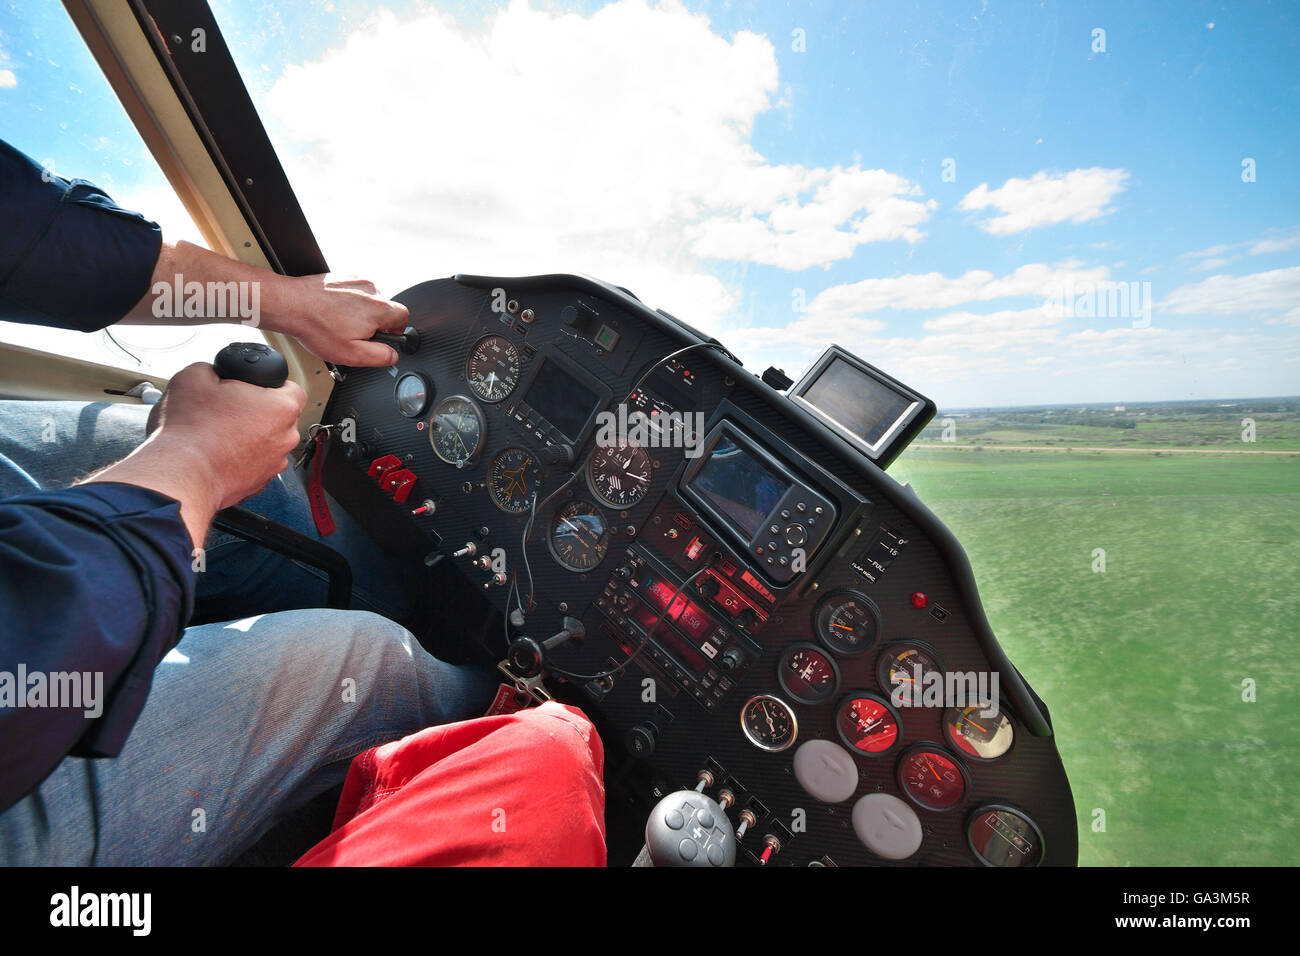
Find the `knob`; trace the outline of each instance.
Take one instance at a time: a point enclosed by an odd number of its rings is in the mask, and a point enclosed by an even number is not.
[[[659,730],[654,723],[646,721],[632,727],[627,733],[626,742],[628,750],[634,757],[647,758],[653,755],[656,747]]]
[[[701,594],[708,598],[712,598],[718,594],[720,590],[720,583],[715,577],[707,576],[701,582],[699,588]]]
[[[737,647],[730,647],[723,653],[721,661],[723,668],[728,671],[733,671],[742,666],[745,662],[745,656]]]
[[[748,629],[752,627],[757,621],[757,615],[752,609],[746,608],[735,617],[734,623],[741,628]]]
[[[278,388],[287,380],[288,370],[286,361],[278,351],[262,343],[231,343],[218,352],[213,362],[214,369],[219,378],[227,380],[233,379],[261,387]]]
[[[575,456],[573,446],[565,443],[557,443],[543,448],[539,453],[539,458],[543,464],[552,465],[568,465],[573,463]]]
[[[371,341],[379,342],[387,345],[397,351],[407,354],[415,354],[420,348],[420,333],[414,328],[409,326],[401,333],[395,333],[377,332],[371,337]]]

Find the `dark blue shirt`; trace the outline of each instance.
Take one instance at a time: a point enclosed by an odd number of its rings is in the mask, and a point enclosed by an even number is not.
[[[66,756],[117,756],[144,704],[156,664],[178,640],[193,608],[194,590],[190,541],[176,501],[155,492],[125,484],[103,483],[0,499],[0,812],[29,792]],[[89,183],[51,176],[24,155],[0,143],[0,319],[91,331],[117,321],[147,292],[162,242],[158,225],[116,206],[106,194]],[[44,685],[44,703],[68,703],[71,684],[55,675],[88,675],[92,696],[97,673],[102,691],[97,715],[83,698],[80,706],[34,706]],[[51,691],[60,680],[57,702]]]

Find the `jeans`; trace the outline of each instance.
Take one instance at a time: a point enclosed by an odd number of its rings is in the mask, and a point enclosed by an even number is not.
[[[148,701],[120,756],[110,759],[65,758],[38,788],[0,816],[0,864],[131,865],[219,864],[231,861],[292,810],[343,781],[353,755],[433,724],[473,717],[485,710],[496,682],[485,672],[448,665],[427,654],[404,628],[372,611],[308,609],[255,614],[233,622],[191,627],[157,668]],[[85,474],[124,456],[142,440],[147,408],[118,405],[0,401],[0,496],[69,484]],[[325,592],[322,574],[222,534],[207,541],[207,571],[199,577],[199,596],[242,604],[260,601],[262,613],[319,603]],[[403,571],[336,508],[340,531],[326,542],[349,555],[356,575],[354,604],[397,616],[404,610]],[[245,506],[314,535],[299,479],[286,472]]]

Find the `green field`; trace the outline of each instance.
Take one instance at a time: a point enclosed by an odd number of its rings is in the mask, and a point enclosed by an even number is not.
[[[1300,701],[1300,626],[1300,456],[981,451],[917,445],[890,467],[892,477],[909,482],[961,540],[970,557],[988,616],[1007,654],[1049,706],[1078,811],[1081,865],[1179,865],[1296,864],[1300,859],[1300,750],[1294,710]],[[1242,702],[1243,679],[1255,680],[1257,701]],[[1106,572],[1092,571],[1095,548],[1105,549]],[[1091,828],[1095,809],[1105,810],[1105,833]]]

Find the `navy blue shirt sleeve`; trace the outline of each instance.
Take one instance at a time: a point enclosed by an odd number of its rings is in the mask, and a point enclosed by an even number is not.
[[[99,330],[119,320],[147,293],[163,240],[158,225],[115,204],[102,190],[87,181],[58,178],[0,140],[0,300],[0,319],[85,331]]]
[[[191,544],[176,501],[155,492],[126,484],[100,483],[4,499],[0,508],[0,813],[42,782],[64,756],[117,756],[146,700],[155,666],[178,640],[193,610],[195,578],[191,565]]]

